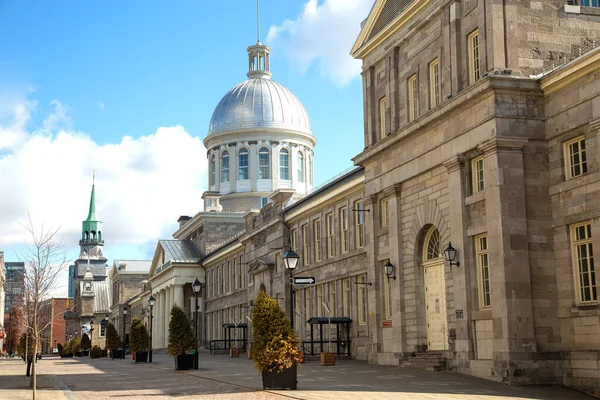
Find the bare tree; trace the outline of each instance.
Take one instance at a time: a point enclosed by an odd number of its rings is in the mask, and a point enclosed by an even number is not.
[[[46,229],[43,224],[38,228],[34,225],[30,216],[28,216],[28,224],[21,224],[28,233],[31,242],[27,242],[20,256],[25,265],[24,279],[25,287],[25,302],[24,306],[25,322],[25,328],[34,342],[31,347],[37,352],[40,345],[40,332],[53,321],[53,317],[48,321],[41,321],[40,315],[41,311],[41,302],[51,296],[53,290],[57,288],[57,279],[61,270],[65,268],[67,263],[65,246],[57,239],[58,229]],[[33,399],[36,400],[36,355],[34,352],[30,384],[33,393]]]

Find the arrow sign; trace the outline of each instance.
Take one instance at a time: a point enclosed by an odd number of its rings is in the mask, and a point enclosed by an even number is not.
[[[293,280],[293,284],[301,284],[299,285],[308,284],[315,284],[316,280],[315,277],[294,277]]]

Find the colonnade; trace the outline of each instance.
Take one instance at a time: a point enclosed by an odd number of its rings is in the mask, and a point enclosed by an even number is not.
[[[172,307],[176,305],[185,310],[184,297],[184,284],[176,284],[174,285],[167,286],[153,293],[155,300],[153,324],[152,347],[155,349],[167,348],[168,342],[168,330],[170,318],[170,314]]]

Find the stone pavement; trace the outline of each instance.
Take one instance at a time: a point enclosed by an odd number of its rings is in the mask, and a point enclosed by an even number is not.
[[[325,400],[350,399],[438,400],[443,399],[492,400],[504,399],[519,400],[539,399],[548,400],[588,400],[593,398],[562,387],[512,387],[456,373],[419,371],[411,368],[369,365],[365,362],[352,360],[338,360],[337,365],[329,367],[321,367],[318,361],[314,360],[301,365],[298,371],[298,391],[262,391],[261,377],[253,367],[253,362],[245,357],[233,359],[225,355],[200,354],[200,368],[196,371],[174,371],[174,360],[165,353],[155,353],[152,364],[136,364],[131,360],[45,358],[38,363],[39,383],[38,398],[42,400],[90,400],[126,397],[146,398],[155,400],[175,397],[182,399],[241,399],[274,400],[285,398]],[[24,377],[25,365],[21,360],[0,360],[0,399],[31,399],[31,393],[28,389],[29,378]]]
[[[514,387],[461,374],[449,372],[433,372],[417,370],[412,368],[370,365],[363,361],[351,360],[338,360],[335,366],[322,367],[318,360],[309,360],[298,369],[298,391],[272,391],[268,392],[298,399],[332,400],[351,399],[403,400],[408,399],[422,400],[444,399],[491,400],[504,399],[519,400],[532,399],[555,400],[589,400],[593,397],[561,387],[520,386]],[[233,359],[226,355],[213,355],[201,353],[198,371],[184,371],[185,374],[207,378],[238,385],[251,389],[262,390],[261,377],[247,356]],[[174,369],[174,360],[166,354],[154,352],[153,365],[137,365],[153,368]],[[124,363],[135,363],[131,360],[120,360]]]

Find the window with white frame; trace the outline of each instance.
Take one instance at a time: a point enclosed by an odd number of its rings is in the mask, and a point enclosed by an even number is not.
[[[280,179],[284,180],[288,180],[290,179],[289,172],[289,155],[287,149],[281,149],[280,152]]]
[[[472,192],[473,194],[481,192],[485,189],[484,178],[484,156],[480,156],[475,158],[471,161],[472,181]]]
[[[221,159],[222,157],[221,164],[221,182],[228,182],[229,180],[229,155],[227,151],[224,151],[222,154]]]
[[[592,7],[600,7],[600,0],[579,0],[579,5],[583,6]]]
[[[334,218],[333,213],[328,213],[326,216],[326,221],[327,243],[327,257],[330,258],[334,256]]]
[[[336,314],[336,283],[334,280],[333,282],[329,282],[328,286],[329,292],[329,299],[328,304],[329,308],[331,311],[331,316],[335,316]]]
[[[359,325],[366,325],[367,319],[367,287],[366,274],[363,274],[356,277],[358,296],[357,294],[358,316]]]
[[[491,307],[491,290],[489,268],[489,258],[487,234],[483,234],[475,237],[476,249],[476,258],[478,281],[479,303],[480,308],[487,308]]]
[[[389,225],[389,217],[388,202],[388,198],[383,198],[380,202],[380,216],[381,226],[384,227],[388,227]]]
[[[587,221],[582,223],[571,226],[571,232],[572,252],[574,271],[574,276],[576,291],[576,300],[578,304],[588,304],[597,302],[597,291],[593,253],[591,227],[591,222]]]
[[[319,218],[318,218],[313,221],[314,248],[315,246],[315,262],[317,262],[321,261],[321,222]]]
[[[309,265],[310,263],[310,252],[309,239],[310,241],[309,233],[308,224],[304,224],[302,228],[303,242],[303,257],[304,265]]]
[[[349,246],[349,242],[348,237],[349,239],[348,228],[348,208],[344,206],[344,207],[340,208],[339,215],[340,213],[340,225],[341,247],[341,253],[345,253],[348,252]]]
[[[479,38],[479,34],[477,29],[468,35],[468,46],[469,68],[469,84],[473,84],[479,80],[481,76],[480,65],[480,57]]]
[[[211,157],[210,168],[210,186],[215,185],[216,181],[216,162],[214,153]]]
[[[238,180],[247,180],[249,179],[248,160],[248,150],[244,148],[239,151],[238,176]]]
[[[346,278],[342,279],[342,308],[343,316],[346,317],[350,317],[350,280],[349,278]]]
[[[268,197],[261,197],[261,208],[267,205],[269,201]]]
[[[259,158],[258,179],[270,179],[270,153],[268,149],[263,146],[259,151]]]
[[[386,119],[386,98],[385,96],[379,100],[379,116],[380,134],[380,138],[383,139],[385,138],[387,134]]]
[[[389,320],[392,316],[392,310],[391,287],[391,280],[385,275],[383,267],[379,269],[381,269],[382,273],[383,284],[384,290],[384,299],[383,303],[384,309],[384,319]],[[383,266],[383,262],[381,265]]]
[[[565,165],[565,173],[566,179],[571,179],[583,175],[587,173],[587,161],[585,140],[585,136],[580,136],[564,143]]]
[[[435,108],[441,103],[440,94],[439,66],[439,60],[437,58],[429,63],[429,80],[430,108]]]
[[[103,318],[100,322],[100,331],[99,335],[100,337],[104,337],[106,335],[107,321],[104,319]]]
[[[357,201],[354,203],[355,219],[355,247],[360,248],[364,247],[365,242],[364,231],[364,226],[365,218],[364,213],[365,213],[364,209],[364,205],[362,201]]]
[[[239,265],[237,257],[233,259],[234,271],[234,290],[236,290],[240,288],[240,284],[241,284],[239,277],[240,273],[240,265]]]
[[[408,104],[408,120],[409,122],[413,121],[417,118],[418,114],[418,97],[417,78],[416,74],[408,78],[407,82]]]
[[[304,158],[302,152],[298,152],[297,159],[298,166],[297,171],[298,177],[297,175],[298,181],[299,182],[304,182]]]
[[[246,286],[246,270],[243,263],[243,258],[242,255],[239,259],[240,267],[240,276],[241,282],[240,287],[242,288]]]
[[[291,235],[290,233],[291,239],[290,237],[291,248],[292,250],[297,251],[299,250],[297,246],[297,230],[296,228],[291,230]]]

